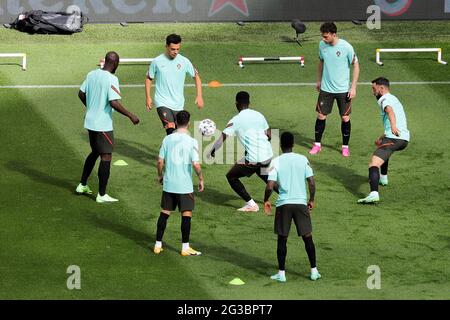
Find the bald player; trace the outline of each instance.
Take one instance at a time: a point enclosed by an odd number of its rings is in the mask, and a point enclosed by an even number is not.
[[[96,199],[97,203],[105,203],[116,202],[119,200],[106,194],[106,188],[110,174],[110,167],[114,145],[113,122],[113,114],[114,110],[129,118],[131,122],[135,125],[139,123],[139,118],[135,115],[123,107],[121,103],[121,96],[118,78],[114,75],[119,65],[119,55],[115,52],[108,52],[105,57],[105,63],[103,68],[92,71],[88,74],[79,91],[78,97],[86,107],[86,112],[84,126],[88,131],[91,149],[91,153],[86,158],[80,182],[76,189],[76,193],[81,194],[92,194],[91,188],[87,185],[87,181],[95,165],[97,159],[100,157],[101,161],[98,169],[99,189]]]

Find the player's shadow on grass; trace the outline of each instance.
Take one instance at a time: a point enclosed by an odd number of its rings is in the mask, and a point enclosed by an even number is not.
[[[158,152],[154,150],[143,144],[137,142],[115,137],[114,149],[113,154],[113,159],[121,156],[125,156],[129,158],[133,159],[147,166],[156,166],[156,161],[158,156]],[[81,136],[84,141],[87,138],[84,132]]]
[[[127,225],[115,222],[109,219],[103,219],[98,217],[96,213],[92,212],[88,212],[86,215],[89,222],[93,224],[97,228],[110,231],[124,238],[129,239],[133,241],[139,246],[147,250],[151,251],[155,242],[155,236],[152,234],[148,234],[137,230]],[[178,252],[179,250],[169,245],[165,242],[164,245],[164,249]],[[156,230],[156,224],[155,227]]]
[[[38,183],[43,183],[55,186],[64,189],[68,190],[72,193],[74,193],[76,185],[76,180],[67,180],[52,176],[50,174],[55,172],[45,172],[39,171],[29,166],[27,163],[19,161],[8,161],[5,166],[8,170],[17,172],[27,176],[34,181]]]
[[[311,149],[315,141],[312,138],[306,137],[300,133],[294,131],[290,131],[294,136],[295,145],[303,147],[308,151]],[[322,147],[325,148],[334,150],[340,153],[341,153],[341,149],[337,147],[332,145],[322,143]],[[295,148],[294,151],[295,153]],[[299,152],[302,153],[304,152]]]
[[[315,165],[314,169],[318,172],[323,172],[341,184],[350,192],[355,196],[359,198],[363,197],[366,195],[360,191],[361,186],[368,183],[368,177],[357,174],[355,171],[343,166],[315,161]]]
[[[159,153],[156,151],[143,144],[133,141],[126,140],[121,138],[115,138],[115,146],[114,153],[125,156],[129,158],[133,159],[145,165],[155,167],[157,158]]]
[[[18,66],[22,68],[22,65],[19,63],[0,63],[0,66]]]
[[[262,259],[257,256],[256,255],[259,250],[255,249],[255,255],[251,255],[225,246],[219,246],[215,245],[210,242],[206,243],[196,240],[195,242],[198,247],[204,254],[207,258],[221,262],[225,261],[241,268],[246,269],[252,272],[255,272],[263,276],[270,276],[273,271],[278,269],[276,258],[268,258]],[[301,277],[308,276],[291,269],[288,273],[294,275]],[[273,256],[276,256],[275,251]]]
[[[204,192],[196,193],[196,196],[203,201],[216,205],[235,208],[235,206],[229,203],[229,201],[236,200],[240,199],[239,196],[232,194],[223,192],[212,187],[206,184]],[[229,186],[225,178],[223,184],[226,189],[228,186],[232,193],[233,192]]]
[[[278,137],[278,140],[281,136],[281,134],[285,132],[291,132],[294,136],[295,145],[303,147],[309,150],[312,146],[314,142],[314,139],[312,139],[301,134],[295,131],[288,129],[290,128],[294,128],[297,124],[292,121],[286,120],[287,121],[280,122],[274,121],[271,125],[273,129],[274,128],[278,128],[280,137]],[[281,152],[281,150],[274,150],[275,154],[276,152]],[[274,135],[274,132],[272,128],[272,130],[272,135]]]

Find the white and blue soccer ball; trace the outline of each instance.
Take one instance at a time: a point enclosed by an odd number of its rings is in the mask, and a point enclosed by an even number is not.
[[[216,130],[216,125],[214,121],[210,119],[205,119],[201,121],[200,122],[198,128],[199,132],[204,136],[213,136]]]
[[[74,14],[74,13],[79,15],[80,13],[81,15],[81,8],[76,5],[69,5],[66,10],[66,13],[69,14]]]

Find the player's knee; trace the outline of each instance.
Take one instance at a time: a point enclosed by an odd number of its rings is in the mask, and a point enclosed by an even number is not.
[[[175,122],[167,122],[165,126],[163,127],[166,129],[176,129],[176,125]]]
[[[316,117],[320,120],[326,120],[327,118],[327,116],[321,113],[318,113],[318,117]]]
[[[109,154],[101,154],[100,157],[101,155],[101,160],[104,161],[111,161],[112,157],[112,154],[108,153]]]
[[[312,233],[309,233],[302,236],[303,241],[304,240],[307,240],[307,238],[311,238],[312,237]]]
[[[191,217],[192,219],[192,211],[184,211],[183,213],[182,211],[182,216],[185,217]]]
[[[232,172],[228,172],[226,175],[226,177],[229,183],[230,182],[231,182],[237,179],[233,174]]]
[[[342,116],[341,118],[343,122],[347,122],[350,121],[350,116]]]
[[[376,167],[380,168],[384,162],[385,161],[380,161],[380,160],[376,158],[372,158],[370,162],[369,163],[368,167],[370,168],[371,167]]]

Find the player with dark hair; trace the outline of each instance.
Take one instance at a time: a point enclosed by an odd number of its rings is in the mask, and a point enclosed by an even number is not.
[[[249,108],[250,102],[250,95],[244,91],[236,93],[236,107],[238,111],[238,115],[234,116],[228,123],[221,136],[215,143],[210,153],[211,158],[215,156],[215,152],[221,147],[223,143],[228,137],[236,134],[245,149],[245,157],[237,162],[229,171],[226,176],[231,188],[247,203],[241,208],[237,211],[250,212],[255,212],[259,211],[259,206],[248,193],[242,183],[239,179],[243,177],[250,177],[255,173],[265,182],[267,182],[267,169],[273,155],[272,147],[270,143],[271,135],[271,130],[264,116],[259,112]]]
[[[199,184],[198,189],[201,193],[204,189],[204,185],[199,156],[198,142],[190,136],[188,129],[189,125],[190,115],[187,111],[180,111],[176,117],[178,128],[174,133],[165,137],[161,146],[157,163],[158,177],[158,181],[163,184],[163,190],[161,202],[161,210],[157,225],[156,241],[153,252],[158,255],[162,250],[162,240],[167,221],[172,211],[178,208],[182,215],[181,227],[182,239],[182,245],[181,256],[196,256],[202,253],[190,247],[189,243],[192,213],[195,205],[193,192],[192,169],[194,169],[199,179]]]
[[[385,186],[389,183],[387,175],[388,171],[389,159],[394,152],[402,150],[406,148],[410,140],[410,134],[407,125],[406,117],[403,106],[399,100],[395,96],[390,93],[390,85],[389,80],[383,77],[380,77],[372,81],[372,91],[381,109],[381,117],[384,128],[384,135],[378,138],[375,142],[377,149],[373,154],[369,166],[370,194],[365,198],[358,200],[358,203],[374,203],[379,202],[378,184]]]
[[[87,185],[87,181],[95,165],[97,158],[100,157],[101,161],[98,169],[99,187],[99,191],[95,201],[100,203],[115,202],[118,200],[109,196],[106,192],[106,188],[110,173],[110,167],[114,145],[113,124],[112,116],[113,114],[113,109],[128,117],[135,125],[139,123],[139,119],[133,114],[123,107],[120,102],[121,97],[118,78],[114,75],[119,65],[119,55],[115,52],[108,52],[105,57],[105,63],[103,68],[92,71],[88,74],[80,89],[78,94],[79,98],[86,107],[86,112],[84,126],[88,131],[90,143],[92,151],[85,160],[82,176],[79,184],[76,189],[76,193],[81,194],[92,194],[92,189]]]
[[[186,74],[194,78],[197,93],[195,101],[199,109],[203,108],[204,104],[202,96],[202,83],[198,72],[194,67],[188,58],[184,57],[179,53],[181,48],[181,37],[176,34],[169,34],[166,39],[166,52],[160,55],[153,60],[148,70],[145,82],[146,104],[147,110],[151,111],[153,102],[151,95],[151,86],[156,77],[156,89],[154,97],[154,101],[158,113],[167,135],[171,134],[177,127],[176,122],[176,114],[180,111],[184,109],[185,100],[184,95],[184,86]]]
[[[316,110],[318,114],[315,126],[315,142],[309,153],[314,155],[321,151],[321,144],[322,136],[325,130],[327,115],[331,113],[334,101],[336,99],[342,121],[341,123],[342,141],[342,155],[349,158],[349,143],[351,131],[351,126],[350,117],[352,100],[356,95],[356,88],[360,70],[358,60],[353,48],[347,41],[340,39],[337,35],[337,26],[332,22],[326,22],[320,26],[322,37],[319,47],[319,59],[316,88],[319,92],[318,103],[317,101]],[[350,66],[353,65],[353,78],[350,86]]]
[[[278,235],[277,250],[277,255],[279,267],[279,272],[270,278],[282,282],[286,282],[285,267],[285,263],[287,252],[287,240],[293,219],[296,226],[298,236],[302,237],[309,260],[311,268],[310,279],[314,281],[321,278],[316,266],[316,259],[315,246],[312,237],[312,227],[310,215],[314,206],[315,190],[315,184],[313,176],[313,172],[306,157],[299,154],[293,153],[294,137],[291,132],[284,132],[281,136],[280,143],[283,154],[273,159],[270,166],[268,180],[265,191],[264,200],[264,210],[267,215],[271,213],[272,206],[269,199],[274,189],[278,188],[279,192],[279,196],[276,203],[276,209],[274,227],[274,232]],[[307,201],[306,182],[307,180],[309,191],[309,198]]]

